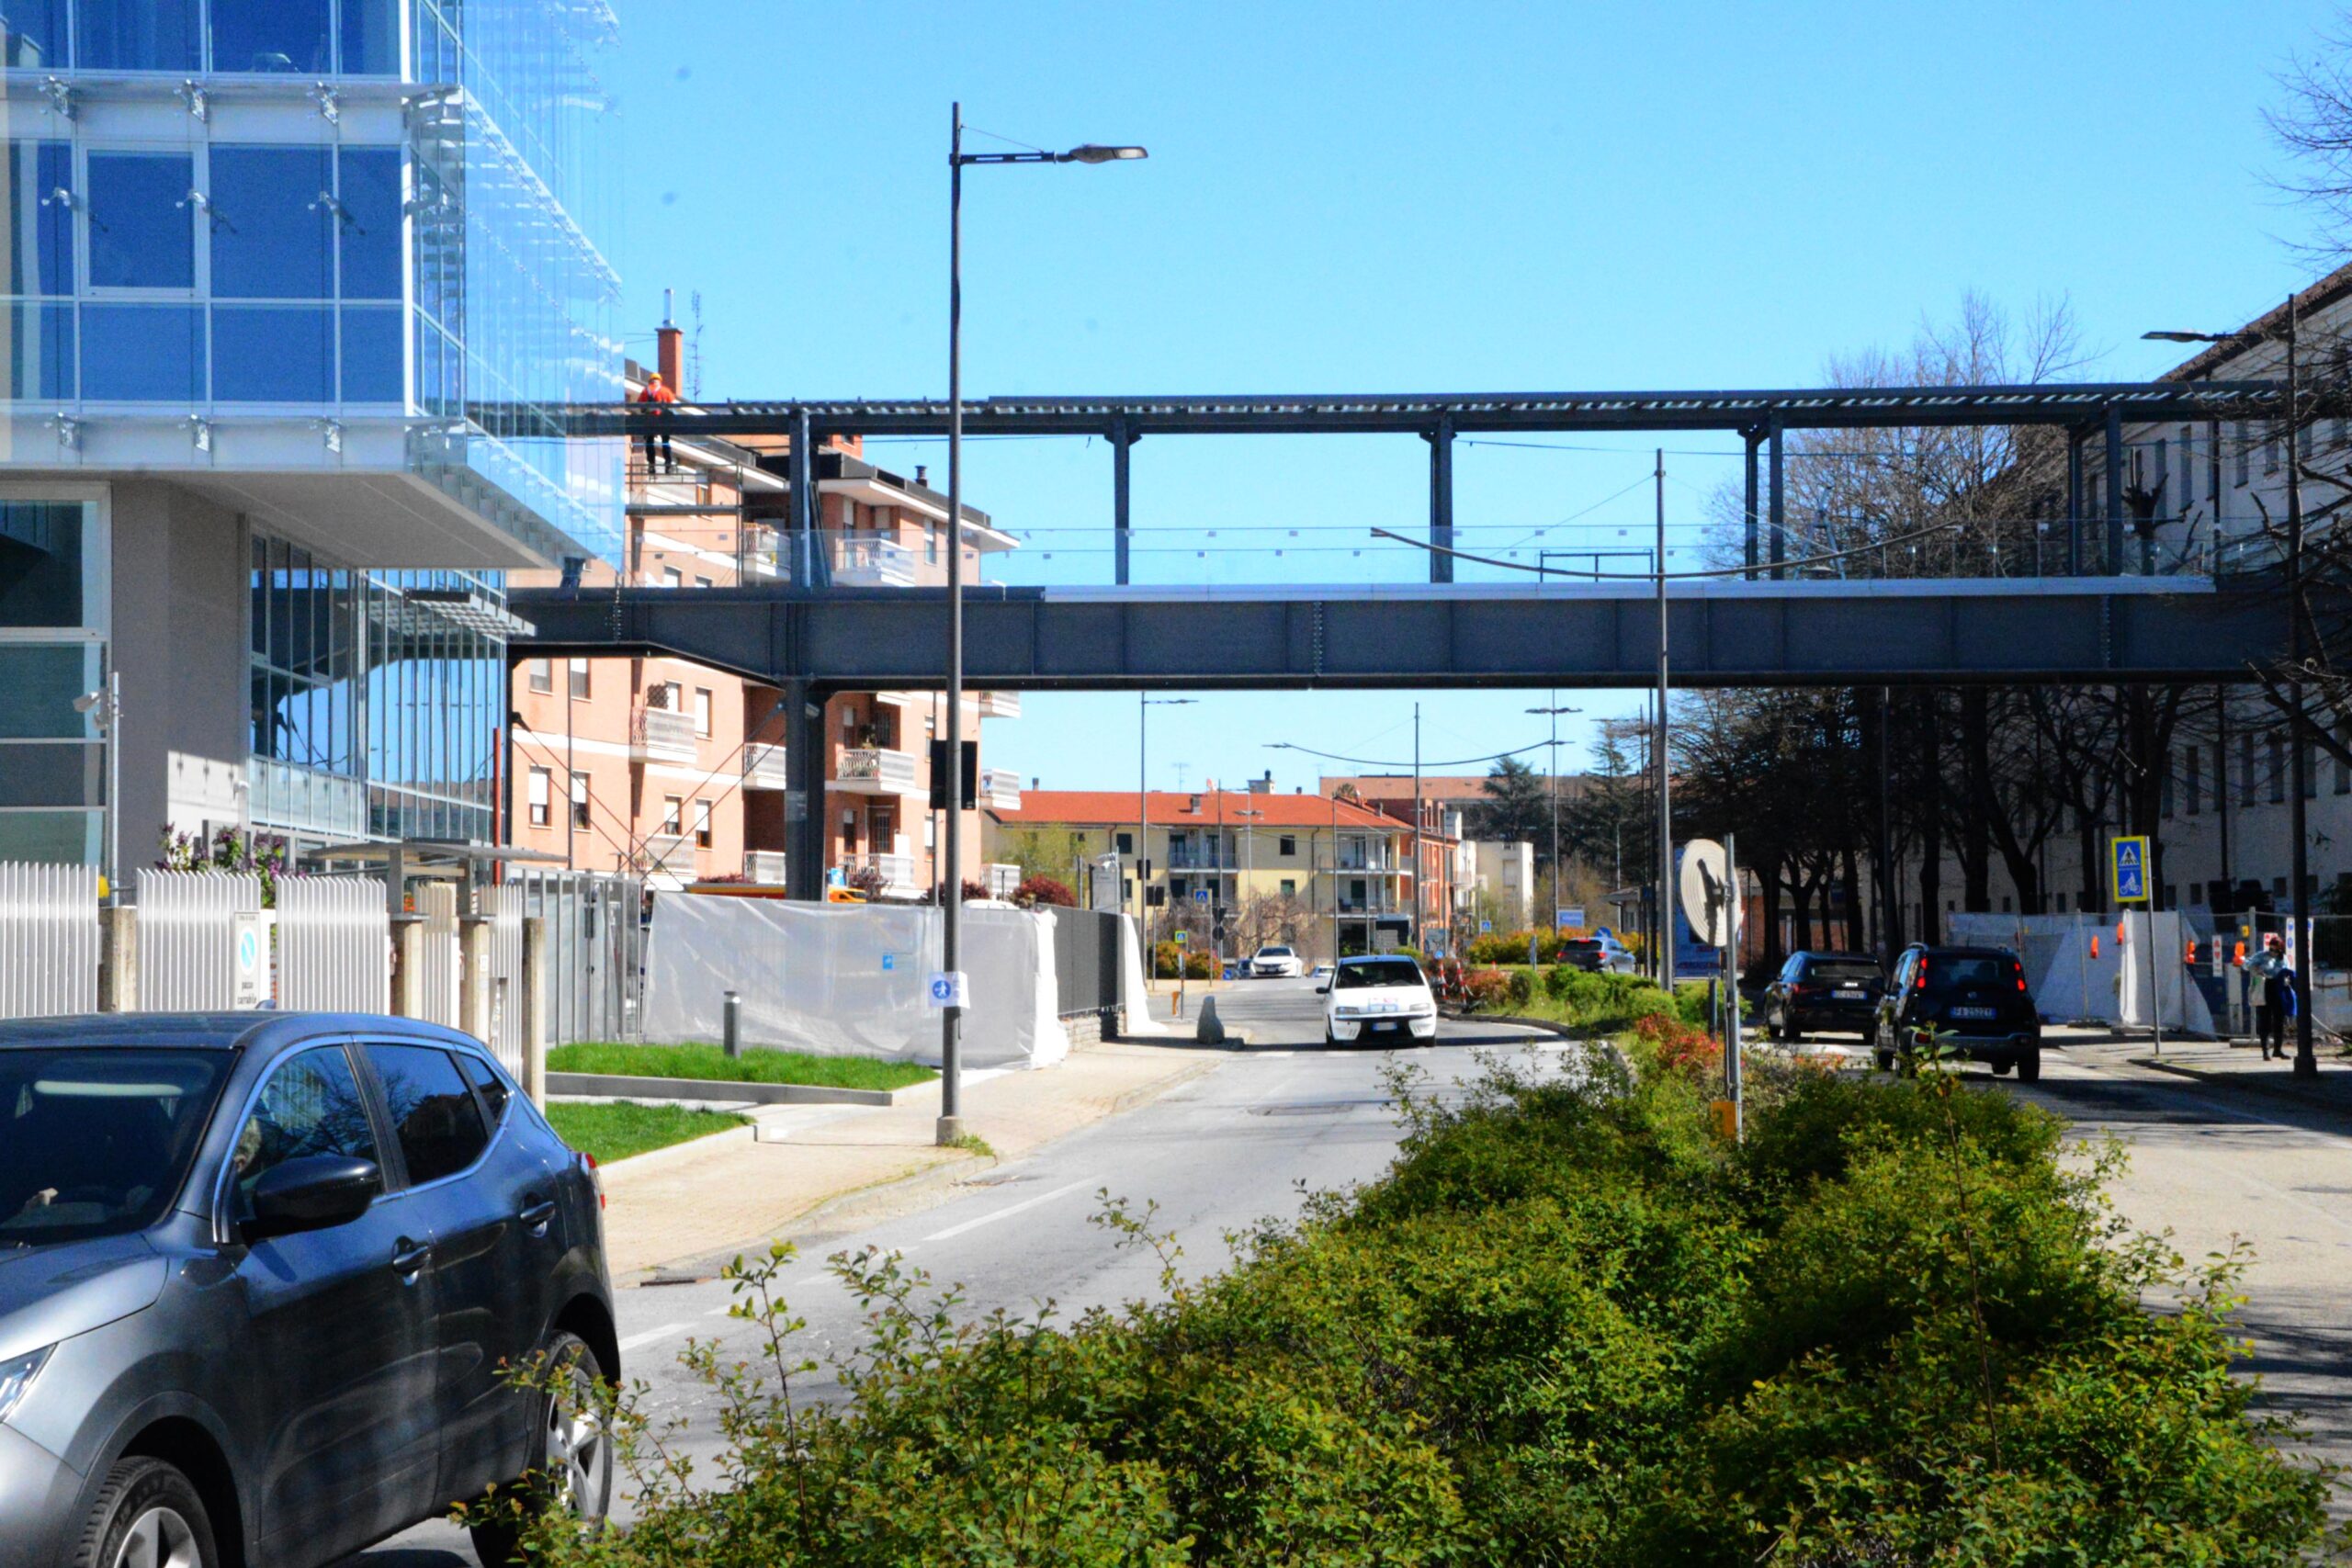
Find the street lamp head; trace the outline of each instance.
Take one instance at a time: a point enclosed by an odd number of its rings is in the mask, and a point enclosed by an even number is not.
[[[2159,330],[2146,332],[2142,334],[2143,341],[2159,341],[2188,344],[2222,342],[2237,334]]]
[[[1148,156],[1147,150],[1140,146],[1084,144],[1059,154],[1057,161],[1092,164],[1121,161],[1143,160]]]

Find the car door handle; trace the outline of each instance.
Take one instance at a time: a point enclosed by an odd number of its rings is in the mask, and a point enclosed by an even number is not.
[[[541,1199],[528,1203],[518,1215],[521,1224],[537,1235],[543,1235],[558,1206],[552,1199]]]
[[[396,1244],[391,1261],[395,1272],[407,1279],[413,1279],[421,1270],[431,1256],[432,1248],[430,1244],[420,1244],[402,1236]]]

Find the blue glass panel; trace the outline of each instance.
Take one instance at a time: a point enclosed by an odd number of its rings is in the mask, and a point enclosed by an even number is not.
[[[212,289],[217,298],[329,299],[333,294],[331,240],[334,218],[328,197],[332,192],[332,153],[325,148],[215,146],[211,157]]]
[[[202,400],[204,382],[204,312],[198,307],[169,305],[89,304],[82,309],[84,399],[189,402]]]
[[[401,299],[401,154],[397,148],[345,148],[341,153],[341,201],[345,210],[342,229],[343,294],[345,299]]]
[[[212,39],[212,69],[217,72],[322,74],[331,71],[329,0],[210,0]]]
[[[187,154],[92,152],[88,157],[91,282],[97,288],[194,288],[193,208],[186,201],[193,182],[192,160]]]
[[[341,71],[347,74],[398,75],[401,70],[400,43],[400,6],[397,0],[341,0],[340,29],[342,44]]]
[[[74,708],[74,700],[94,688],[94,650],[80,645],[0,645],[0,739],[75,739],[91,736],[89,721]],[[0,562],[5,562],[7,547],[0,543]]]
[[[5,347],[6,369],[6,397],[13,399],[72,399],[74,395],[74,308],[69,303],[44,304],[12,302],[0,321],[0,329],[8,333]]]
[[[342,401],[404,403],[403,369],[401,353],[401,312],[397,307],[346,308],[343,313],[342,375]]]
[[[38,863],[96,865],[99,863],[102,814],[96,811],[0,811],[0,860]]]
[[[0,14],[0,62],[12,67],[61,69],[69,66],[65,0],[8,0]]]
[[[194,72],[200,69],[199,0],[77,0],[81,66],[91,69],[147,70]]]
[[[213,310],[213,397],[220,401],[326,402],[334,400],[332,311],[324,307],[220,306]]]
[[[5,292],[10,294],[71,295],[74,291],[73,210],[70,201],[58,199],[59,191],[72,191],[72,146],[62,141],[16,141],[8,144],[6,159],[0,163],[0,208],[5,208]]]

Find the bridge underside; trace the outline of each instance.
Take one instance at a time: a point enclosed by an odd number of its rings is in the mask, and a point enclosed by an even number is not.
[[[1649,686],[1657,678],[1657,604],[1648,589],[1615,585],[1231,589],[967,589],[965,682],[978,690],[1066,690]],[[2286,615],[2277,595],[2253,590],[2218,592],[2190,580],[2076,579],[1687,582],[1673,587],[1668,618],[1673,684],[1681,687],[2236,682],[2282,655]],[[775,685],[815,691],[930,689],[944,684],[945,593],[925,589],[798,591],[753,587],[713,590],[516,591],[509,606],[537,632],[509,645],[513,658],[651,653],[681,657]]]

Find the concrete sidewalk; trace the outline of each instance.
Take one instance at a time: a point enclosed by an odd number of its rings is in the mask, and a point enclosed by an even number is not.
[[[956,1179],[995,1162],[961,1150],[937,1148],[933,1140],[938,1103],[933,1095],[888,1108],[786,1108],[759,1117],[753,1127],[608,1165],[603,1170],[608,1266],[616,1284],[630,1284],[662,1265],[759,1243],[852,1196],[917,1179]],[[1052,1068],[996,1074],[964,1088],[964,1122],[1003,1159],[1018,1158],[1043,1145],[1165,1092],[1231,1058],[1229,1053],[1176,1045],[1114,1043],[1076,1052]]]
[[[2068,1057],[2095,1065],[2126,1063],[2202,1083],[2233,1094],[2248,1094],[2296,1104],[2352,1121],[2352,1059],[2338,1046],[2322,1040],[2314,1046],[2319,1070],[2316,1078],[2293,1077],[2291,1060],[2264,1059],[2255,1043],[2167,1037],[2159,1048],[2145,1031],[2119,1032],[2068,1027],[2045,1030],[2045,1044],[2061,1046]]]

